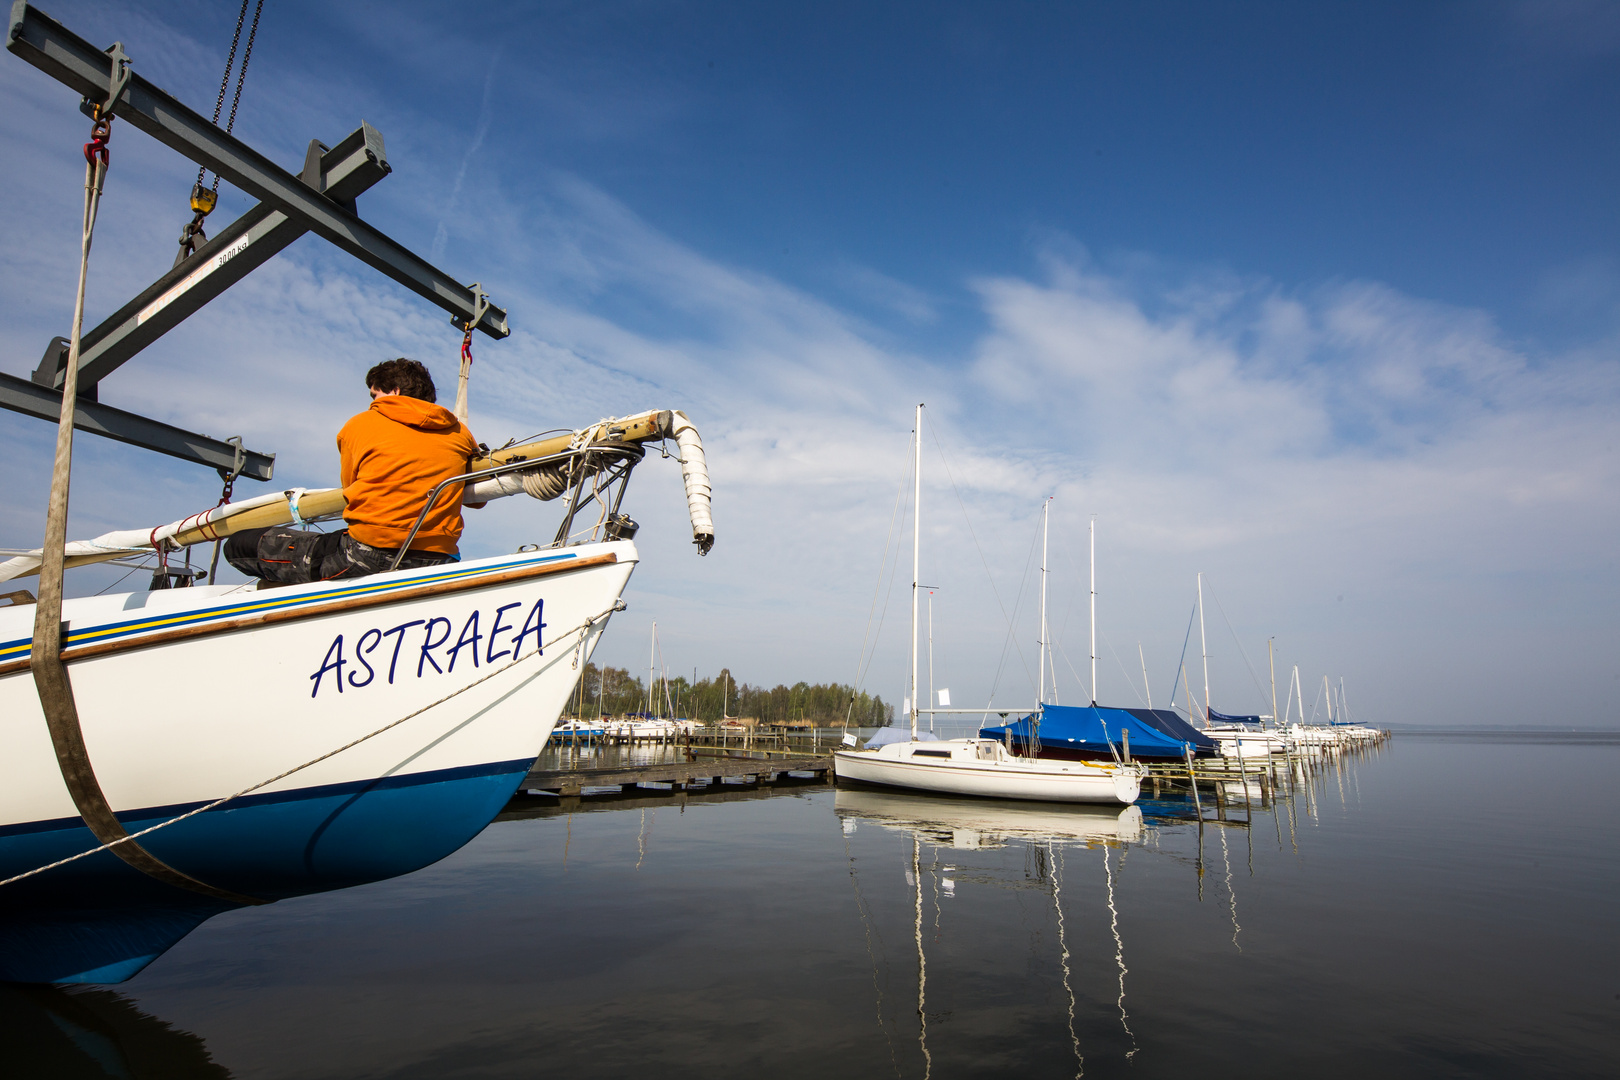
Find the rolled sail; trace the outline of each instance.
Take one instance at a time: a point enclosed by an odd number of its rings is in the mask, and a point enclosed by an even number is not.
[[[209,542],[246,530],[340,518],[346,504],[341,488],[304,489],[295,488],[221,505],[157,527],[115,531],[90,539],[66,544],[68,568]],[[700,436],[683,411],[651,410],[626,418],[606,418],[575,432],[497,450],[469,463],[472,472],[592,447],[660,441],[671,438],[677,442],[694,542],[707,555],[714,538],[708,470]],[[549,462],[529,470],[519,470],[465,485],[462,502],[470,505],[521,493],[544,500],[557,498],[582,477],[580,470],[570,472],[565,462]],[[0,561],[0,581],[36,574],[41,563],[41,550]]]

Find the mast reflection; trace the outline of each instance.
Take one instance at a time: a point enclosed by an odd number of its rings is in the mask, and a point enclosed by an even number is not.
[[[1112,851],[1143,841],[1144,824],[1141,810],[1029,803],[986,802],[839,787],[834,804],[847,840],[864,823],[906,834],[911,843],[905,876],[909,887],[909,918],[916,954],[917,1002],[917,1038],[925,1078],[930,1077],[936,1050],[929,1045],[928,958],[923,932],[924,875],[935,877],[935,941],[940,940],[942,915],[937,901],[943,883],[945,894],[954,897],[957,880],[942,876],[960,872],[959,862],[925,857],[924,846],[955,851],[990,851],[1018,844],[1025,852],[1024,880],[1050,893],[1057,938],[1057,960],[1066,1008],[1065,1024],[1078,1078],[1084,1074],[1085,1057],[1077,1014],[1079,1007],[1070,937],[1071,914],[1064,907],[1065,847],[1099,850],[1103,856],[1109,925],[1117,974],[1116,1009],[1129,1046],[1127,1059],[1136,1054],[1137,1044],[1124,1003],[1126,966],[1115,893]],[[855,879],[855,861],[850,856],[850,870],[869,947],[874,935],[871,906]],[[994,884],[994,879],[976,875],[968,880]],[[874,986],[881,985],[874,966]],[[877,1006],[883,1024],[881,996]]]

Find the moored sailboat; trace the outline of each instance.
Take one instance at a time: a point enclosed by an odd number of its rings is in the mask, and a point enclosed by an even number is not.
[[[920,738],[917,721],[922,711],[918,695],[918,647],[920,583],[921,409],[918,405],[913,439],[916,448],[914,482],[912,614],[910,648],[910,738],[858,750],[838,750],[833,757],[837,778],[914,790],[995,798],[1130,805],[1139,797],[1142,769],[1122,762],[1052,761],[1014,755],[1001,740],[986,738],[940,740]],[[1045,607],[1043,552],[1042,627],[1042,681],[1044,685]]]
[[[982,727],[979,736],[1002,741],[1016,753],[1059,760],[1130,760],[1146,762],[1179,762],[1189,755],[1206,756],[1216,751],[1216,744],[1171,710],[1152,709],[1150,699],[1146,708],[1101,707],[1096,704],[1097,657],[1095,521],[1090,528],[1091,705],[1078,707],[1044,704],[1038,716],[1032,714],[1014,722]]]

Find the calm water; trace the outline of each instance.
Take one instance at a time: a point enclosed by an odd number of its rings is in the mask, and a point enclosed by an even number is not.
[[[1234,1076],[1615,1076],[1620,1048],[1620,838],[1612,791],[1620,738],[1401,735],[1385,749],[1326,773],[1292,808],[1201,830],[1180,802],[1143,802],[1140,815],[938,800],[818,787],[793,794],[501,820],[451,859],[403,879],[217,917],[122,987],[74,992],[0,987],[0,1048],[7,1076],[319,1077],[722,1076],[765,1070],[774,1076]]]

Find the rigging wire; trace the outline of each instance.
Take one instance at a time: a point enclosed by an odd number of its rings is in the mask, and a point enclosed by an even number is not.
[[[937,435],[937,424],[929,427],[941,462],[945,469],[977,553],[985,570],[992,592],[1007,623],[1009,640],[1017,653],[1032,688],[1035,682],[1030,676],[1028,663],[1016,641],[1013,619],[1008,613],[997,589],[985,555],[974,530],[963,499],[958,488],[942,443]],[[1006,647],[1004,643],[1002,658],[1005,662]],[[998,665],[997,684],[999,680],[1001,670]],[[993,701],[995,683],[993,683],[991,697]],[[1023,585],[1021,581],[1020,592],[1022,596]],[[1033,552],[1033,538],[1030,546]],[[1018,611],[1015,604],[1014,614]]]
[[[1148,707],[1148,703],[1144,700],[1142,692],[1135,687],[1134,678],[1125,667],[1115,648],[1105,632],[1099,631],[1099,635],[1116,662],[1127,684],[1131,686],[1134,693],[1142,703],[1144,707]]]
[[[1239,638],[1231,621],[1227,616],[1213,588],[1209,583],[1206,576],[1206,586],[1230,632],[1247,666],[1256,690],[1262,701],[1262,712],[1264,708],[1264,702],[1266,695],[1258,680],[1257,673],[1246,652]]]
[[[1187,630],[1184,636],[1184,645],[1169,700],[1170,706],[1174,710],[1174,697],[1176,689],[1180,687],[1185,669],[1186,651],[1190,642],[1190,632],[1197,613],[1197,605],[1195,601],[1191,610]],[[1193,715],[1191,704],[1191,690],[1189,686],[1187,693],[1189,703],[1186,710],[1190,720]]]
[[[845,729],[852,715],[853,705],[860,695],[864,680],[876,653],[877,643],[885,618],[899,564],[899,546],[894,544],[895,566],[890,573],[888,593],[884,594],[883,612],[877,613],[878,596],[883,593],[883,577],[888,564],[891,543],[894,539],[896,525],[904,505],[909,504],[906,498],[911,467],[917,441],[913,436],[906,468],[902,473],[875,587],[858,659],[855,680],[846,712]],[[867,656],[868,639],[872,641],[872,657]],[[874,613],[877,618],[877,629],[875,633],[872,628]]]
[[[1010,620],[1008,634],[1004,642],[996,673],[992,683],[989,700],[993,702],[1006,662],[1009,647],[1017,647]],[[1020,586],[1013,609],[1013,614],[1015,618],[1021,608],[1022,597],[1027,586],[1038,532],[1031,534],[1030,549],[1026,557],[1026,563],[1020,581]],[[1029,675],[1027,661],[1024,661],[1026,679]],[[1019,656],[1022,662],[1023,657],[1020,649]],[[1033,679],[1031,685],[1033,689]]]

